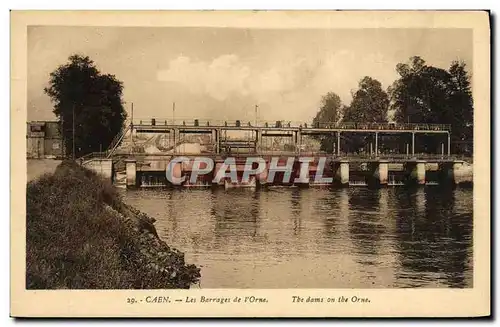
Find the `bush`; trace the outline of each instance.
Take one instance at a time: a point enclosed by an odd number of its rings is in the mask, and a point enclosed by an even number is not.
[[[45,175],[27,184],[27,214],[26,289],[119,289],[188,288],[200,279],[200,269],[193,265],[185,265],[184,254],[171,248],[157,237],[151,218],[124,204],[113,186],[92,172],[73,163],[63,162],[53,175]]]

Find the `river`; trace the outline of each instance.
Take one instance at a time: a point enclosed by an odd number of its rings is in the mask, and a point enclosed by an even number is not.
[[[392,288],[415,287],[435,288],[442,287],[465,288],[473,287],[472,226],[473,190],[461,188],[453,190],[433,186],[410,190],[401,187],[372,190],[366,188],[328,189],[299,189],[287,188],[264,190],[238,189],[129,190],[124,193],[125,201],[155,218],[159,236],[169,244],[186,253],[186,262],[201,266],[201,288]]]

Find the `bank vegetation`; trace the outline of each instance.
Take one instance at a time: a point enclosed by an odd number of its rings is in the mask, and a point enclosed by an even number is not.
[[[194,265],[186,265],[183,253],[169,246],[157,236],[153,219],[122,202],[119,194],[110,182],[104,180],[94,173],[71,162],[62,162],[53,174],[46,174],[27,184],[26,249],[26,289],[154,289],[187,288],[199,281],[201,270]]]

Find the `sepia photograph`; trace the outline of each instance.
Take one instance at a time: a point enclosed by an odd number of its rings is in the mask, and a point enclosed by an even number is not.
[[[206,303],[238,302],[233,296],[205,294],[203,290],[320,290],[324,289],[393,290],[473,290],[476,286],[475,208],[477,161],[489,161],[489,156],[477,157],[477,129],[489,124],[489,118],[477,127],[477,89],[482,86],[477,74],[474,28],[468,26],[451,28],[435,26],[398,27],[294,26],[197,26],[113,25],[102,20],[86,25],[70,23],[64,24],[30,24],[26,25],[25,136],[25,166],[25,269],[24,290],[196,290],[191,302]],[[128,303],[190,302],[190,297],[159,293],[127,298]],[[288,302],[342,302],[341,298],[297,293]],[[344,301],[369,305],[370,297],[357,293]],[[264,304],[271,300],[253,292],[243,302]],[[24,149],[18,138],[18,150]]]

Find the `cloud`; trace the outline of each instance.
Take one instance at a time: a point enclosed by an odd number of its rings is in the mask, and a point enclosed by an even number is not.
[[[306,60],[297,60],[289,66],[281,65],[266,69],[259,69],[251,66],[240,60],[238,56],[230,54],[217,57],[212,62],[194,61],[187,57],[181,56],[169,62],[169,68],[158,72],[158,80],[180,84],[190,92],[196,94],[204,94],[217,100],[222,101],[232,96],[251,97],[262,100],[268,100],[282,93],[294,91],[300,83],[300,74],[307,74]]]
[[[286,56],[265,62],[253,62],[249,60],[244,60],[233,54],[222,55],[210,61],[198,61],[185,56],[180,56],[170,61],[167,69],[158,71],[157,76],[158,81],[174,83],[194,96],[199,97],[209,97],[214,100],[222,102],[229,101],[236,103],[235,99],[243,99],[250,103],[259,103],[264,110],[263,115],[268,119],[279,119],[285,114],[293,119],[300,120],[311,117],[311,112],[316,112],[322,95],[330,91],[336,92],[346,104],[351,101],[350,91],[356,88],[359,80],[366,74],[375,78],[390,76],[381,80],[383,84],[393,78],[391,70],[379,55],[356,56],[351,52],[345,50],[331,53],[312,59],[306,59],[302,57]]]

